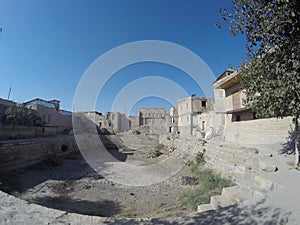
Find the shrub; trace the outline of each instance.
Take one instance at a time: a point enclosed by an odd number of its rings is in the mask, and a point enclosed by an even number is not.
[[[186,205],[190,207],[195,211],[200,204],[205,204],[210,202],[210,197],[212,196],[221,194],[223,188],[233,186],[233,182],[227,179],[223,178],[218,174],[215,174],[212,170],[208,169],[203,169],[204,162],[204,153],[198,152],[196,156],[194,161],[189,161],[190,168],[194,175],[198,180],[200,186],[195,189],[185,192],[179,199],[182,205]]]
[[[162,144],[157,144],[155,147],[156,150],[160,150],[164,148],[165,146]]]

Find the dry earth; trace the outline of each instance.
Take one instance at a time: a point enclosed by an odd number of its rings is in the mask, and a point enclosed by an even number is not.
[[[61,160],[50,160],[37,165],[16,171],[8,172],[0,174],[0,186],[1,190],[16,196],[22,199],[42,205],[51,208],[83,214],[120,218],[128,217],[159,218],[170,216],[178,216],[187,214],[193,212],[188,207],[182,206],[178,198],[183,192],[195,187],[193,182],[188,184],[185,178],[191,177],[192,175],[188,167],[184,167],[178,174],[163,182],[154,185],[138,187],[126,186],[108,180],[93,171],[84,160],[79,153],[74,153]],[[155,147],[149,147],[136,150],[127,149],[122,153],[115,149],[111,149],[113,155],[121,154],[127,154],[125,159],[130,163],[144,165],[154,163],[168,156],[168,149],[161,149],[162,156],[152,158]]]

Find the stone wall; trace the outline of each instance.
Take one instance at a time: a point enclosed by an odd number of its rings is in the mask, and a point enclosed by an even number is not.
[[[14,129],[14,131],[12,131],[12,125],[2,125],[4,126],[0,126],[0,141],[1,139],[14,138],[32,138],[38,136],[54,136],[58,133],[62,132],[63,130],[60,131],[59,128],[55,127],[32,127],[20,126],[16,126]]]
[[[48,138],[44,138],[8,141],[0,141],[0,171],[6,171],[21,168],[32,165],[53,157],[57,157],[65,155],[78,150],[75,140],[73,135],[61,135],[63,136]]]
[[[224,131],[225,137],[225,141],[234,142],[238,144],[243,145],[253,146],[262,145],[281,144],[286,142],[288,137],[289,133],[293,128],[292,118],[290,117],[282,119],[271,118],[267,119],[257,119],[253,120],[245,121],[232,122],[232,115],[228,114],[230,115],[226,115],[226,122]]]

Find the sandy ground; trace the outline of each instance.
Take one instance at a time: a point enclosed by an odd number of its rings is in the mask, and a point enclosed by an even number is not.
[[[16,196],[22,199],[47,207],[76,213],[117,218],[129,217],[160,218],[168,216],[180,216],[193,212],[188,207],[182,206],[178,198],[183,192],[196,187],[194,184],[188,185],[181,180],[187,177],[191,177],[192,175],[188,167],[184,167],[178,174],[163,182],[152,185],[139,187],[125,186],[108,180],[93,171],[84,160],[79,153],[73,153],[63,160],[51,161],[46,162],[24,169],[7,173],[0,174],[0,186],[1,190]],[[130,162],[145,164],[153,163],[166,157],[166,153],[157,158],[148,158],[151,148],[136,150],[128,154],[127,160]],[[113,154],[117,154],[117,150],[113,150]]]

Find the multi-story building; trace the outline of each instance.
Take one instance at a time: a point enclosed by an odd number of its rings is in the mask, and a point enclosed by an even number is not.
[[[150,133],[159,134],[165,134],[166,132],[166,109],[164,108],[140,108],[139,111],[139,125],[142,126],[149,126],[150,130]]]
[[[37,98],[24,103],[22,104],[27,108],[32,109],[37,111],[41,117],[44,124],[44,126],[51,127],[56,127],[61,129],[62,130],[67,129],[71,129],[72,127],[72,113],[68,111],[62,110],[60,110],[60,101],[56,100],[49,100],[49,101]]]
[[[181,136],[184,137],[186,136],[193,135],[194,131],[197,130],[200,132],[200,129],[205,127],[203,127],[199,128],[199,123],[198,118],[203,112],[207,111],[212,110],[213,104],[213,100],[202,97],[199,97],[194,96],[190,97],[178,100],[178,130]]]
[[[216,109],[217,112],[222,112],[231,115],[231,120],[234,121],[251,120],[256,118],[255,112],[251,108],[246,106],[243,102],[246,96],[243,90],[241,90],[240,79],[240,75],[237,71],[229,69],[224,71],[217,79],[213,84],[215,91],[215,98],[218,106]]]
[[[169,127],[169,133],[177,134],[178,132],[178,107],[173,107],[171,108],[170,109],[170,123],[168,129]]]

